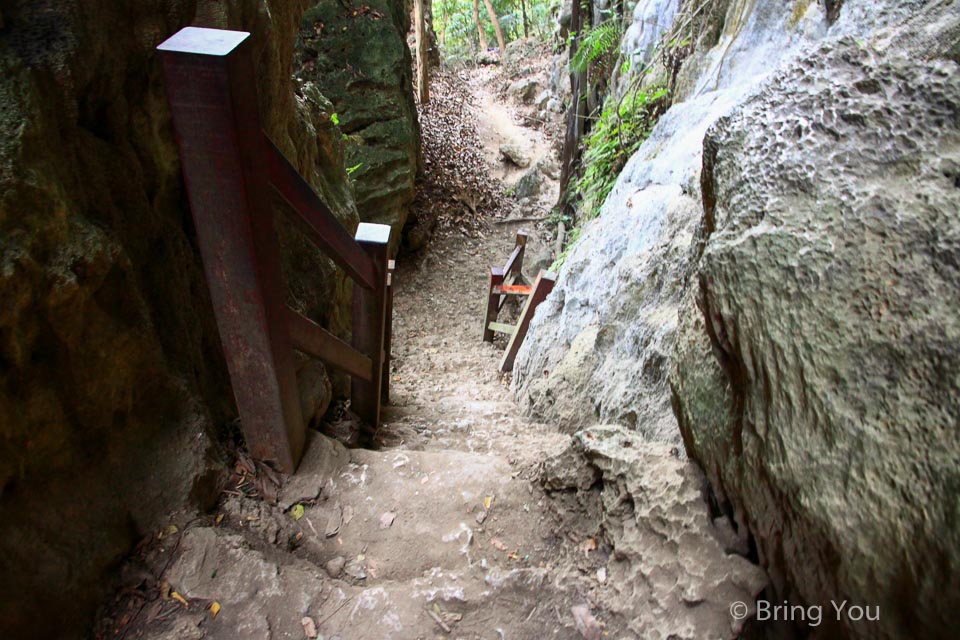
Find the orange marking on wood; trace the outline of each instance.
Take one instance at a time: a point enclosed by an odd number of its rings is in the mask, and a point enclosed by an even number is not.
[[[529,295],[532,288],[530,285],[503,285],[494,288],[494,294],[506,294]]]

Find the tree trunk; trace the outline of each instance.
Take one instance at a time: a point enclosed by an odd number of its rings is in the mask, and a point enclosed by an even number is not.
[[[526,5],[526,0],[520,0],[522,12],[523,30],[524,38],[529,38],[529,23]]]
[[[479,0],[473,0],[473,18],[478,30],[480,54],[482,55],[486,53],[487,47],[487,42],[484,30],[479,17]]]
[[[427,58],[432,69],[440,66],[440,48],[438,45],[438,36],[434,28],[433,13],[432,4],[433,0],[423,0],[423,10],[427,47]]]
[[[495,31],[501,56],[504,54],[505,46],[505,42],[501,26],[492,4],[491,0],[484,0],[485,5]]]
[[[581,89],[586,79],[584,72],[575,72],[571,70],[570,76],[572,103],[566,115],[566,132],[561,157],[560,192],[555,208],[559,208],[573,218],[575,211],[569,200],[569,193],[576,178],[576,171],[579,158],[579,147],[586,123],[587,105]],[[572,12],[569,32],[577,34],[571,40],[569,50],[570,59],[575,56],[579,45],[580,35],[586,22],[582,14],[579,2],[575,1],[572,4]]]
[[[424,10],[424,0],[414,0],[414,23],[416,43],[417,84],[419,105],[426,105],[429,101],[429,69],[430,65],[428,55],[430,45],[426,28]]]

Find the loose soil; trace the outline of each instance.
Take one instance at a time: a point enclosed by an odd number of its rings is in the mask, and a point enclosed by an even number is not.
[[[314,632],[325,639],[424,638],[580,638],[577,626],[597,624],[586,612],[595,540],[582,538],[537,482],[538,463],[568,445],[569,437],[524,419],[509,395],[509,378],[497,371],[505,340],[490,344],[480,341],[489,264],[503,264],[521,227],[530,231],[528,257],[553,239],[530,226],[491,218],[470,226],[469,236],[454,228],[442,229],[422,253],[400,257],[397,267],[391,400],[373,450],[346,449],[331,439],[314,434],[299,472],[280,491],[278,506],[240,492],[227,497],[217,513],[169,530],[146,546],[126,571],[141,574],[143,579],[118,597],[116,608],[99,625],[103,637],[119,630],[127,638],[306,638]],[[481,114],[479,131],[489,179],[515,182],[518,172],[500,159],[499,146],[503,141],[520,142],[533,150],[534,162],[549,153],[549,145],[538,132],[518,126],[508,107],[490,92],[490,70],[478,70],[468,83]],[[556,185],[547,178],[545,199]]]

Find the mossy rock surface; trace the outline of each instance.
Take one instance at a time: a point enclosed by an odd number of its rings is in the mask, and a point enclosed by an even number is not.
[[[215,499],[225,457],[220,442],[235,429],[235,409],[187,203],[154,47],[187,24],[251,31],[254,37],[263,127],[351,232],[358,222],[354,191],[344,169],[342,133],[330,122],[330,104],[318,90],[295,92],[290,73],[296,34],[308,2],[155,0],[133,3],[81,0],[61,3],[18,3],[4,8],[0,30],[0,303],[0,638],[83,637],[98,600],[110,586],[108,572],[142,535],[158,529],[171,511],[202,508]],[[341,335],[348,335],[350,284],[286,223],[279,224],[290,304]],[[331,386],[322,370],[302,365],[304,408],[318,412],[330,402]]]
[[[406,36],[410,26],[408,9],[401,0],[375,0],[349,9],[335,0],[321,0],[305,12],[297,45],[298,79],[315,83],[330,100],[345,138],[346,166],[356,167],[351,176],[355,185],[357,207],[361,220],[392,225],[392,247],[396,248],[414,196],[414,185],[420,162],[419,127],[412,89],[411,58]]]

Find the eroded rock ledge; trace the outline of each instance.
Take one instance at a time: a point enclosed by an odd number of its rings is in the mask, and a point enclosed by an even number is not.
[[[675,450],[665,443],[651,443],[619,426],[593,426],[574,435],[569,448],[544,462],[540,480],[548,491],[574,491],[585,513],[598,516],[598,538],[612,549],[610,559],[604,568],[607,586],[594,592],[601,609],[622,616],[638,638],[737,638],[744,622],[730,616],[731,602],[752,603],[768,582],[765,573],[743,556],[747,551],[725,517],[711,519],[705,500],[706,480],[695,464],[677,458]]]

